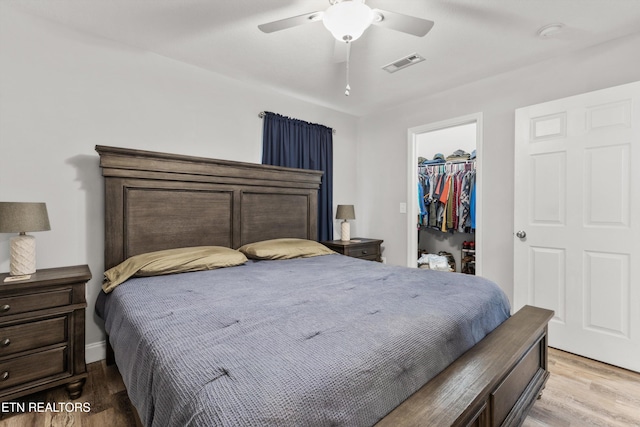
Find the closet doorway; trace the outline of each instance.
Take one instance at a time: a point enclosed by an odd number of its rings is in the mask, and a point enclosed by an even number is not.
[[[408,163],[409,178],[408,190],[407,265],[416,268],[421,253],[429,253],[436,254],[442,251],[453,255],[457,272],[461,272],[464,266],[466,272],[473,272],[477,275],[481,275],[482,267],[482,225],[481,210],[482,202],[481,180],[482,112],[470,115],[408,129],[409,148]],[[425,173],[431,173],[435,171],[449,173],[458,171],[462,174],[475,169],[475,222],[474,233],[469,233],[469,227],[461,227],[459,223],[452,232],[450,223],[443,233],[440,221],[437,228],[426,220],[424,215],[424,206],[420,207],[418,188],[424,181]],[[432,160],[440,155],[446,160],[440,166]],[[418,166],[425,160],[432,164],[428,166]],[[473,263],[469,263],[469,254],[473,256]],[[463,248],[474,252],[463,251]]]

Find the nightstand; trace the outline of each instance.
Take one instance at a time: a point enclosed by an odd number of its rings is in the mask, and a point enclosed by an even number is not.
[[[49,388],[65,385],[71,399],[76,399],[80,396],[87,377],[85,359],[85,284],[92,277],[87,265],[37,270],[28,280],[12,282],[3,282],[9,273],[0,274],[0,403]]]
[[[336,240],[321,242],[322,244],[335,251],[344,255],[357,258],[381,262],[381,250],[380,246],[383,240],[360,238],[355,238],[348,241]]]

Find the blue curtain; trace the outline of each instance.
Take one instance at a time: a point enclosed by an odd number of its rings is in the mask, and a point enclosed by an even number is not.
[[[270,165],[317,170],[324,171],[318,196],[318,241],[333,240],[332,199],[333,177],[332,129],[322,125],[310,123],[269,112],[265,112],[263,123],[263,150],[262,163]]]

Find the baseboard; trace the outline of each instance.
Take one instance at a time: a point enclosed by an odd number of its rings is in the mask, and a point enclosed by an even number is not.
[[[106,341],[102,341],[86,345],[85,348],[85,360],[87,364],[90,363],[96,362],[101,360],[106,359]]]

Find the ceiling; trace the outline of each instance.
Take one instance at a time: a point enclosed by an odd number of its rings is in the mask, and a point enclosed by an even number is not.
[[[423,38],[372,25],[362,37],[352,43],[350,67],[351,95],[344,95],[346,73],[345,52],[334,58],[334,39],[321,23],[317,22],[269,34],[262,33],[257,26],[263,23],[328,8],[328,0],[0,0],[22,10],[88,33],[114,40],[244,81],[276,89],[290,95],[354,115],[364,115],[480,79],[551,58],[640,31],[640,0],[367,0],[369,6],[432,20],[436,26]],[[425,61],[391,74],[380,68],[414,52],[426,57]],[[545,24],[564,23],[563,32],[543,39],[536,36],[537,30]]]

